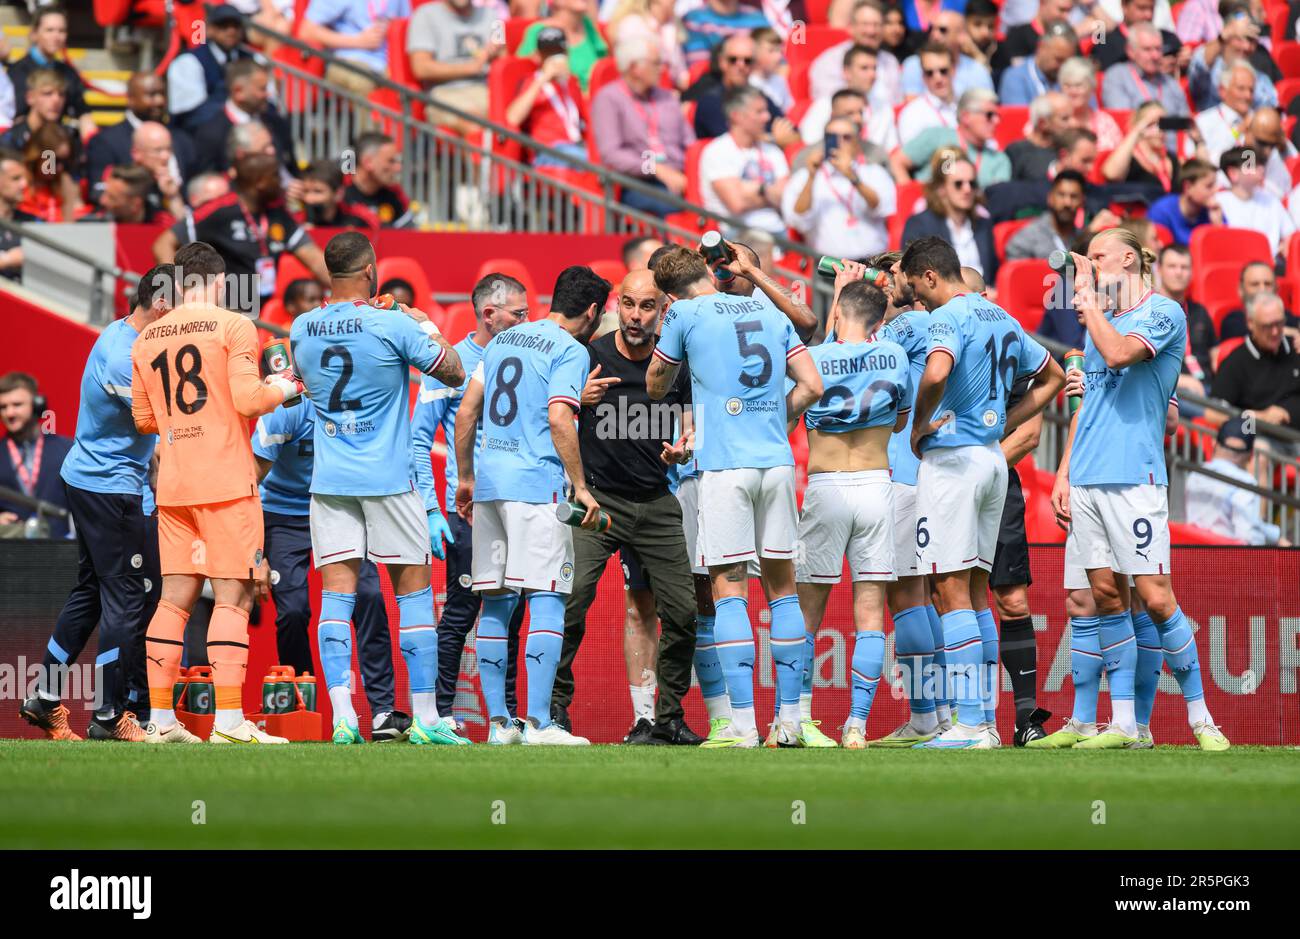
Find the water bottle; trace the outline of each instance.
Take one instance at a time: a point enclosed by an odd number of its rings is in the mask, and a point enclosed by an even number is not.
[[[845,266],[845,260],[829,256],[821,256],[818,261],[816,271],[820,276],[833,280]],[[864,272],[863,280],[884,290],[889,284],[889,274],[881,269],[867,266]]]
[[[269,375],[291,371],[293,367],[288,339],[281,337],[272,337],[263,345],[261,360],[261,371],[264,378]],[[302,395],[296,395],[283,403],[285,407],[297,406]]]
[[[305,711],[312,712],[316,710],[317,696],[317,685],[316,680],[309,672],[305,672],[295,680],[299,700],[302,702]]]
[[[702,235],[699,249],[709,265],[718,281],[725,283],[734,279],[734,274],[721,266],[735,259],[734,252],[727,246],[720,232],[716,230],[708,230]]]
[[[575,503],[566,502],[557,503],[556,512],[557,519],[563,523],[575,528],[580,527],[586,512],[585,507]],[[612,518],[603,510],[598,510],[598,525],[595,531],[601,533],[608,531],[612,524]]]
[[[1082,372],[1084,368],[1084,352],[1078,349],[1071,349],[1064,358],[1064,366],[1067,373],[1072,369],[1076,369]],[[1072,416],[1081,405],[1082,395],[1070,395],[1067,399],[1069,412]]]
[[[186,685],[186,711],[192,714],[203,715],[215,713],[215,692],[211,669],[204,666],[196,666],[189,669],[188,677]]]

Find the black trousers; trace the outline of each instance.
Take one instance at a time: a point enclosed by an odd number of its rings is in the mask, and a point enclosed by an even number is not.
[[[308,577],[311,552],[309,517],[286,515],[264,511],[264,547],[269,566],[280,575],[278,584],[272,584],[271,591],[276,608],[276,633],[279,664],[293,666],[297,674],[314,670],[308,633],[311,617]],[[357,651],[364,692],[372,712],[376,714],[393,710],[395,705],[394,675],[390,629],[377,569],[373,562],[363,561],[360,568],[353,618],[356,633]]]
[[[641,561],[647,583],[654,596],[661,627],[657,655],[657,683],[656,720],[660,722],[683,716],[682,699],[689,690],[696,632],[696,608],[694,584],[686,549],[680,505],[671,493],[643,502],[636,502],[592,487],[592,495],[613,520],[610,529],[602,534],[574,528],[575,571],[572,591],[566,601],[564,642],[553,689],[553,705],[570,707],[574,694],[573,664],[585,632],[586,618],[609,557],[624,544],[634,549]]]
[[[148,716],[148,690],[144,653],[144,635],[161,593],[156,519],[143,516],[140,494],[100,493],[65,485],[67,502],[75,524],[78,547],[78,579],[57,620],[43,660],[46,666],[74,664],[94,630],[99,627],[99,650],[96,660],[96,693],[101,709],[131,709],[144,721]],[[59,694],[57,682],[45,687]]]
[[[447,546],[446,573],[446,597],[438,627],[438,654],[439,672],[436,689],[436,701],[440,715],[452,714],[460,672],[461,660],[468,634],[475,624],[481,607],[481,594],[470,590],[472,575],[472,527],[454,511],[446,517],[455,542]],[[506,703],[510,714],[518,713],[516,691],[517,665],[520,632],[526,604],[520,601],[508,625],[508,658],[506,676]]]

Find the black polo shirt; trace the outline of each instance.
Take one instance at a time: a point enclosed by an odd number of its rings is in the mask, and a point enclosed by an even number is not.
[[[318,223],[317,227],[328,228],[343,228],[360,229],[376,233],[380,227],[379,217],[366,206],[344,200],[338,204],[337,211],[332,221]],[[295,214],[295,218],[300,225],[316,225],[304,210]]]
[[[1256,347],[1248,336],[1244,343],[1222,361],[1213,381],[1212,395],[1242,409],[1260,410],[1275,405],[1283,407],[1290,414],[1290,427],[1300,427],[1300,354],[1293,350],[1285,336],[1276,353],[1269,354]]]
[[[413,221],[409,199],[400,187],[381,187],[372,194],[364,194],[353,181],[346,188],[344,194],[344,202],[358,204],[370,210],[378,217],[380,225],[387,227],[401,228],[409,226]]]
[[[281,202],[255,214],[243,206],[235,192],[207,202],[171,227],[182,245],[201,240],[213,246],[225,259],[227,267],[227,308],[246,313],[253,313],[257,299],[254,292],[265,298],[275,293],[273,269],[281,254],[295,251],[306,242],[307,234]],[[254,274],[262,274],[256,292],[251,287]]]
[[[636,501],[647,501],[668,494],[667,467],[660,458],[663,445],[676,439],[680,432],[682,411],[690,402],[690,381],[687,369],[682,368],[668,394],[659,401],[650,400],[646,387],[646,375],[651,357],[638,361],[629,360],[618,350],[615,331],[590,342],[589,349],[591,368],[601,365],[600,378],[616,377],[621,381],[607,387],[604,397],[595,407],[582,406],[579,413],[579,436],[581,456],[588,485]]]

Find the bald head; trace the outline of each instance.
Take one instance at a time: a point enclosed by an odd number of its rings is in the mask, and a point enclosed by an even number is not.
[[[632,271],[627,274],[620,285],[618,310],[619,332],[624,351],[639,359],[650,352],[657,331],[665,297],[656,287],[653,273],[649,269]]]
[[[134,163],[144,167],[156,176],[168,169],[172,155],[172,137],[170,131],[159,122],[148,121],[140,124],[134,132],[132,138],[131,158]]]
[[[986,289],[986,283],[981,273],[972,267],[964,266],[961,269],[962,279],[967,289],[974,293],[983,294]]]
[[[1276,108],[1267,106],[1255,109],[1248,125],[1246,134],[1248,146],[1284,147],[1286,140],[1285,131],[1281,113]]]

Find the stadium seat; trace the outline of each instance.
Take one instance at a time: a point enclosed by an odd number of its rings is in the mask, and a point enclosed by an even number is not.
[[[1056,523],[1050,500],[1055,474],[1050,471],[1038,468],[1031,453],[1019,461],[1015,468],[1020,477],[1025,501],[1025,520],[1027,540],[1033,544],[1057,544],[1065,541],[1066,533]]]
[[[1127,132],[1133,111],[1129,109],[1107,109],[1103,108],[1103,110],[1115,120],[1121,132]],[[1100,85],[1098,90],[1100,91]]]
[[[1173,243],[1174,237],[1172,232],[1165,226],[1161,224],[1152,222],[1152,225],[1158,242],[1162,248],[1166,247]]]
[[[1195,271],[1190,291],[1190,297],[1208,308],[1223,300],[1231,300],[1234,305],[1240,306],[1240,296],[1238,290],[1238,280],[1242,266],[1242,262],[1233,262],[1221,263],[1216,260],[1207,263]]]
[[[699,177],[699,167],[702,151],[711,141],[707,140],[698,140],[688,146],[684,156],[684,170],[687,180],[685,195],[686,200],[697,206],[702,206],[703,200]]]
[[[828,23],[829,9],[831,5],[831,0],[805,0],[804,8],[808,24],[820,25]]]
[[[432,289],[427,275],[422,265],[412,257],[397,256],[380,258],[377,267],[377,276],[380,286],[392,279],[404,280],[411,285],[417,306],[428,314],[430,305],[434,303]]]
[[[1222,296],[1210,302],[1200,301],[1205,308],[1215,326],[1216,334],[1219,330],[1226,315],[1233,310],[1241,307],[1240,298],[1234,289],[1232,296]]]
[[[1275,44],[1272,53],[1275,62],[1285,78],[1291,78],[1300,77],[1300,43],[1292,41],[1284,41],[1279,44]]]
[[[811,102],[809,74],[809,66],[805,64],[795,68],[790,68],[787,74],[787,82],[795,102]]]
[[[1016,219],[995,224],[993,230],[996,256],[1002,261],[1006,261],[1006,246],[1010,239],[1021,229],[1036,220],[1032,218]]]
[[[1192,296],[1198,295],[1198,284],[1208,264],[1231,261],[1239,265],[1249,261],[1261,261],[1271,265],[1273,260],[1271,248],[1267,237],[1258,231],[1203,224],[1193,230],[1189,245],[1194,273]]]
[[[1202,528],[1186,523],[1169,522],[1170,543],[1174,545],[1240,545],[1240,541],[1222,536]]]
[[[612,259],[598,259],[588,262],[588,266],[597,274],[611,283],[616,291],[628,271],[621,261]]]
[[[261,304],[261,308],[258,312],[258,318],[264,322],[273,324],[288,329],[292,321],[286,312],[279,297],[272,297]]]
[[[409,22],[409,18],[398,18],[389,22],[387,46],[390,51],[389,62],[389,76],[391,80],[418,92],[423,91],[411,70],[409,55],[406,51],[406,44]],[[409,99],[411,104],[411,118],[422,122],[425,118],[424,103],[417,99]],[[395,110],[401,110],[399,96],[393,92],[389,92]]]
[[[522,42],[525,33],[530,25],[536,22],[538,18],[520,17],[510,17],[504,21],[505,44],[507,53],[512,56]]]
[[[901,241],[904,228],[907,221],[915,212],[914,208],[918,200],[924,197],[924,184],[914,180],[909,182],[901,184],[896,187],[896,199],[897,211],[888,219],[889,246],[891,250],[899,250],[902,246]]]
[[[1238,336],[1226,339],[1211,349],[1211,361],[1212,367],[1216,372],[1220,365],[1227,357],[1231,353],[1244,343],[1245,337]]]
[[[1047,283],[1053,272],[1044,259],[1023,259],[1006,262],[999,267],[996,280],[999,304],[1014,316],[1027,331],[1036,332],[1044,314],[1044,295],[1047,288]]]
[[[795,42],[795,33],[787,40],[785,51],[786,59],[791,69],[799,65],[809,65],[824,51],[850,38],[846,30],[819,24],[809,24],[804,31],[801,42]]]
[[[440,327],[448,340],[454,344],[459,342],[468,335],[477,330],[477,322],[472,303],[467,301],[452,304],[445,309],[445,325]]]
[[[999,148],[1005,151],[1010,144],[1025,137],[1029,116],[1029,110],[1028,106],[1010,105],[1002,105],[998,107],[1000,119],[994,133]]]
[[[499,125],[508,126],[505,113],[516,90],[539,66],[530,59],[504,55],[494,60],[489,69],[488,81],[489,103],[489,120]],[[493,150],[501,157],[518,162],[523,160],[522,146],[514,140],[503,139],[493,142]]]
[[[298,279],[315,280],[314,276],[304,263],[290,252],[286,251],[280,255],[277,264],[275,297],[282,300],[285,291],[289,284]]]
[[[474,277],[476,283],[485,276],[491,273],[500,273],[514,278],[524,285],[528,304],[530,308],[537,302],[538,296],[532,277],[525,265],[515,259],[507,258],[493,258],[485,260],[481,263]]]
[[[1300,77],[1294,77],[1283,79],[1277,83],[1276,88],[1280,106],[1284,111],[1295,96],[1300,93]]]

